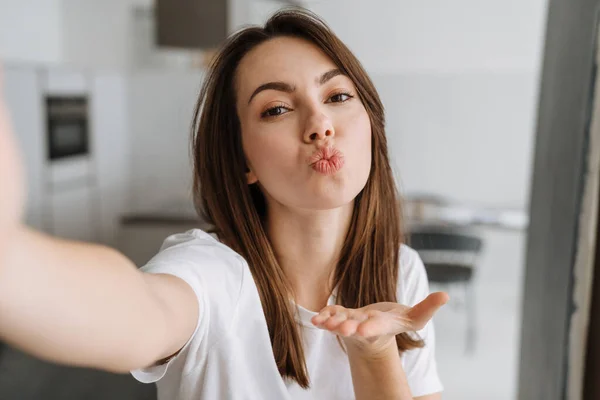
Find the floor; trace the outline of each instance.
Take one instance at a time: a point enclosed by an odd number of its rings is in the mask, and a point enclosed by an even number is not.
[[[474,352],[470,354],[465,354],[465,310],[457,304],[462,300],[462,291],[451,292],[451,302],[439,312],[435,319],[438,369],[445,387],[444,400],[468,400],[472,399],[499,400],[515,400],[518,380],[519,345],[521,324],[521,304],[524,266],[525,232],[510,232],[488,231],[483,233],[486,241],[486,248],[479,265],[476,285],[477,325],[477,339]]]
[[[10,348],[3,347],[0,354],[0,400],[156,400],[156,386],[140,384],[129,375],[118,375],[99,371],[56,366],[33,358]]]
[[[444,400],[467,400],[471,399],[502,400],[514,400],[516,391],[520,323],[523,258],[525,234],[520,232],[485,231],[483,235],[486,241],[486,249],[480,262],[476,282],[478,339],[473,354],[465,354],[465,317],[460,290],[450,290],[451,302],[436,315],[437,356],[440,374],[445,387]],[[128,375],[117,375],[96,371],[55,366],[32,358],[12,349],[4,347],[0,354],[0,400],[155,400],[155,385],[145,385],[138,383]]]

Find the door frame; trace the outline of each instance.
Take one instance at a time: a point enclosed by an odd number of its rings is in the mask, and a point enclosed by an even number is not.
[[[597,191],[596,202],[585,197],[590,194],[589,183],[590,139],[596,69],[595,59],[598,28],[598,0],[549,0],[546,37],[539,97],[537,127],[530,202],[530,224],[528,234],[523,302],[518,394],[520,400],[544,400],[581,399],[592,286],[590,277],[594,273],[588,256],[595,244],[587,243],[590,225],[590,209],[597,209]]]

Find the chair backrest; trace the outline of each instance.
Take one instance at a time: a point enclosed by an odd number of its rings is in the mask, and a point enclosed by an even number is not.
[[[432,228],[409,233],[408,238],[408,245],[416,250],[427,268],[430,270],[434,267],[451,266],[470,269],[474,268],[483,246],[483,241],[480,237],[460,231],[445,229],[441,228]]]
[[[460,252],[478,253],[481,251],[483,242],[481,238],[476,236],[462,233],[431,230],[432,231],[422,231],[412,232],[408,234],[409,240],[408,245],[417,251],[422,250],[453,251]]]

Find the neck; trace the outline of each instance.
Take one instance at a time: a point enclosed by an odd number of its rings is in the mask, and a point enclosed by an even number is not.
[[[278,204],[270,204],[267,222],[268,234],[276,256],[292,286],[297,304],[312,311],[318,311],[325,306],[333,288],[332,283],[333,273],[338,262],[344,242],[351,220],[353,208],[353,202],[336,209],[301,211],[285,208]]]

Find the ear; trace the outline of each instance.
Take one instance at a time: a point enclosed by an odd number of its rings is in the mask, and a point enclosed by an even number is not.
[[[248,169],[246,173],[246,176],[248,185],[250,185],[256,183],[258,180],[257,176],[250,170]]]

